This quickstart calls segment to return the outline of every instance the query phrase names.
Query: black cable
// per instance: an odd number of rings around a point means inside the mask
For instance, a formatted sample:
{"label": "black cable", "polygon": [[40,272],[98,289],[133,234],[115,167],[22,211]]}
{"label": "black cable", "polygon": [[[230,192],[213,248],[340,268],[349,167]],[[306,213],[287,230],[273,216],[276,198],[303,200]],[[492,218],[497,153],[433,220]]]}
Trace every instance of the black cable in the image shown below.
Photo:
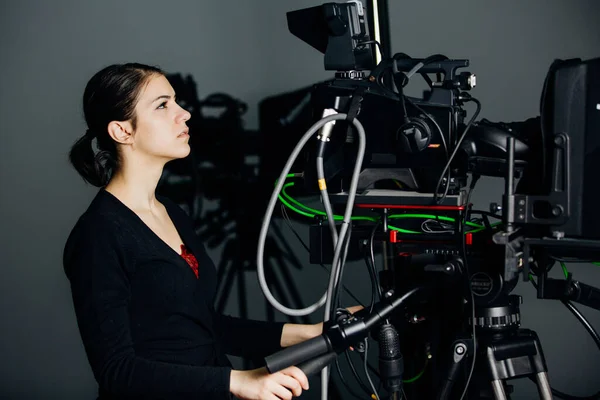
{"label": "black cable", "polygon": [[358,45],[372,44],[376,44],[377,48],[378,47],[380,54],[382,60],[385,59],[385,53],[384,53],[381,45],[378,41],[374,40],[368,40],[370,41],[359,42]]}
{"label": "black cable", "polygon": [[[553,268],[555,264],[556,263],[550,262],[546,263],[545,267],[542,270],[542,267],[540,266],[538,261],[531,263],[530,266],[531,272],[532,272],[537,276],[539,276],[544,273],[549,273]],[[532,281],[532,282],[536,288],[538,286],[535,286],[536,283]]]}
{"label": "black cable", "polygon": [[[347,349],[345,353],[348,363],[353,374],[359,385],[369,397],[371,394],[369,390],[360,377],[349,355],[349,351]],[[289,227],[305,249],[310,252],[309,248],[293,226],[284,205],[281,205],[282,214]],[[337,286],[339,289],[340,285],[359,305],[365,307],[345,285],[342,284]],[[336,368],[342,382],[348,387],[349,387],[344,378],[340,368],[338,359],[336,357]],[[371,304],[375,304],[375,295],[376,291],[373,291]],[[328,272],[330,271],[323,264],[318,264]],[[349,233],[346,240],[346,244],[349,244]],[[342,274],[343,271],[340,271],[340,279]],[[355,393],[351,393],[356,397],[358,397]]]}
{"label": "black cable", "polygon": [[[594,341],[600,350],[600,336],[589,322],[577,308],[576,306],[572,304],[569,300],[562,299],[560,300],[570,312],[575,316],[588,332],[592,337]],[[590,396],[578,396],[570,395],[555,389],[551,388],[552,393],[557,397],[567,400],[593,400],[600,399],[600,391]],[[530,280],[536,291],[538,286],[536,282],[530,279]]]}
{"label": "black cable", "polygon": [[381,379],[381,377],[377,368],[373,367],[370,363],[368,363],[368,367],[372,374],[373,374],[379,379]]}
{"label": "black cable", "polygon": [[[436,186],[434,193],[434,201],[439,204],[438,199],[438,194],[441,183],[445,175],[447,170],[449,170],[452,161],[460,148],[461,143],[465,138],[470,129],[481,110],[481,104],[477,98],[469,97],[464,100],[466,102],[471,101],[476,103],[477,107],[475,112],[467,124],[461,136],[457,142],[453,151],[441,174]],[[448,180],[447,185],[451,184]]]}
{"label": "black cable", "polygon": [[333,320],[336,316],[336,311],[340,304],[340,298],[341,284],[345,266],[349,244],[352,232],[352,223],[349,223],[348,230],[343,245],[342,256],[339,275],[335,284],[335,290],[333,293],[332,305],[333,305],[331,314],[330,318]]}
{"label": "black cable", "polygon": [[350,356],[350,354],[348,350],[346,350],[345,353],[346,358],[348,363],[355,378],[361,388],[369,397],[371,396],[371,392],[359,375],[357,371],[353,361]]}
{"label": "black cable", "polygon": [[584,327],[592,337],[594,341],[600,350],[600,336],[590,323],[582,314],[571,301],[562,299],[561,301],[577,319],[581,322]]}
{"label": "black cable", "polygon": [[[439,125],[432,116],[411,100],[409,97],[402,95],[405,100],[412,106],[425,115],[436,127],[440,135],[440,139],[445,152],[446,160],[447,163],[451,162],[449,155],[449,148],[442,130]],[[447,180],[448,184],[446,186],[442,200],[446,198],[449,189],[449,185],[451,176],[451,172],[448,168]],[[406,116],[406,109],[403,101],[404,110]]]}
{"label": "black cable", "polygon": [[[345,379],[341,371],[340,364],[339,365],[339,360],[336,356],[335,363],[337,372],[343,384],[346,388],[355,398],[363,400],[363,398],[350,389],[350,385],[348,383]],[[366,394],[370,396],[370,395],[369,391],[363,383],[362,387]]]}
{"label": "black cable", "polygon": [[[391,59],[387,60],[385,65],[386,69],[389,68],[389,64],[391,61],[392,72],[394,76],[394,81],[397,86],[404,88],[408,83],[410,79],[403,71],[399,71],[397,65],[396,61],[404,59],[411,59],[413,58],[404,53],[396,53]],[[430,63],[443,61],[449,59],[445,56],[440,54],[435,54],[420,61],[423,65],[419,68],[422,68]],[[420,74],[426,82],[431,89],[433,86],[432,81],[426,73],[421,72]],[[400,75],[398,74],[402,73],[401,80],[398,85],[395,75]],[[415,73],[419,71],[417,70]]]}
{"label": "black cable", "polygon": [[478,210],[472,210],[471,213],[474,214],[480,214],[484,216],[492,217],[498,219],[502,219],[502,215],[498,215],[488,211]]}
{"label": "black cable", "polygon": [[465,214],[466,212],[465,218],[469,217],[471,212],[467,213],[469,206],[470,199],[473,192],[477,183],[481,177],[481,175],[477,174],[473,174],[472,176],[472,180],[469,187],[469,192],[468,192],[465,205],[466,207]]}
{"label": "black cable", "polygon": [[[472,324],[472,329],[473,353],[471,366],[463,392],[460,398],[462,400],[466,395],[472,376],[475,367],[477,350],[477,343],[475,323],[475,306],[473,290],[472,290],[470,282],[470,273],[468,265],[465,236],[463,232],[461,232],[461,240],[464,266],[467,277],[467,286],[470,294],[471,302]],[[466,230],[466,224],[467,212],[465,211],[462,223],[463,227],[462,231]],[[475,185],[472,181],[469,195],[473,190]]]}
{"label": "black cable", "polygon": [[[285,220],[289,227],[300,242],[303,247],[310,253],[310,248],[309,248],[293,226],[290,218],[284,205],[282,203],[281,208],[282,214]],[[341,286],[345,291],[358,305],[365,306],[346,286],[342,284]],[[330,271],[323,263],[318,264],[326,271],[330,273]]]}
{"label": "black cable", "polygon": [[380,398],[371,378],[368,369],[368,337],[364,339],[365,347],[365,349],[363,363],[364,370],[367,378],[375,396],[376,400],[380,400]]}
{"label": "black cable", "polygon": [[[422,65],[419,69],[431,63],[443,61],[448,59],[448,57],[444,55],[440,54],[434,54],[427,57],[421,61]],[[406,76],[407,75],[403,73],[403,78],[402,87],[405,87],[408,83],[410,79],[410,78]],[[395,59],[394,62],[394,67],[397,68],[395,64]],[[416,69],[415,73],[419,71],[417,70]]]}
{"label": "black cable", "polygon": [[371,301],[369,307],[369,311],[371,314],[373,309],[376,301],[376,296],[378,292],[377,283],[376,272],[373,265],[371,265],[370,260],[368,253],[365,248],[365,253],[364,255],[368,270],[371,283]]}
{"label": "black cable", "polygon": [[375,225],[372,230],[369,243],[370,259],[371,263],[370,267],[372,271],[374,277],[375,289],[379,296],[379,300],[383,299],[382,298],[382,290],[377,276],[377,272],[375,267],[374,248],[374,239],[375,233],[378,227],[381,222],[381,218]]}
{"label": "black cable", "polygon": [[378,220],[371,231],[369,244],[369,247],[365,247],[364,252],[364,258],[367,268],[371,282],[371,301],[369,307],[369,312],[371,313],[375,304],[377,294],[381,300],[382,295],[381,288],[378,282],[377,274],[374,263],[374,257],[373,248],[374,236],[375,232],[381,221],[382,220]]}
{"label": "black cable", "polygon": [[[497,216],[493,215],[495,214],[489,213],[482,213],[477,210],[471,210],[470,215],[473,216],[473,214],[480,214],[483,216],[480,218],[470,218],[470,222],[473,222],[481,225],[483,224],[485,228],[485,230],[490,230],[494,229],[495,226],[499,226],[496,223],[493,227],[490,222],[489,217],[493,217],[497,219],[501,219],[503,217]],[[468,232],[475,230],[479,231],[479,228],[471,228]]]}
{"label": "black cable", "polygon": [[[469,209],[469,205],[471,197],[472,194],[477,183],[481,177],[481,175],[477,174],[473,174],[469,189],[465,203],[464,218],[464,222],[466,222],[470,216],[471,212]],[[463,228],[461,233],[463,237],[466,229],[466,223]],[[464,249],[464,256],[466,260],[466,249]]]}
{"label": "black cable", "polygon": [[[413,58],[405,53],[400,52],[393,55],[391,62],[393,62],[392,67],[392,71],[393,77],[400,72],[397,67],[396,60],[409,59]],[[433,89],[433,82],[426,73],[419,73],[428,85],[430,89]],[[403,88],[408,82],[407,77],[403,74],[401,85]],[[441,80],[439,73],[438,75],[438,80]],[[393,78],[395,83],[395,78]]]}

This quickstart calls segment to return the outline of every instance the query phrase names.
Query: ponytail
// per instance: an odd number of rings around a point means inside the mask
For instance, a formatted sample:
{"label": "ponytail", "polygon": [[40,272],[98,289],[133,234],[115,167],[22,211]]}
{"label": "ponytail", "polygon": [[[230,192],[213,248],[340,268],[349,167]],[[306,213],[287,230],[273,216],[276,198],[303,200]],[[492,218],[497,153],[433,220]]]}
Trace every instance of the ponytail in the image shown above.
{"label": "ponytail", "polygon": [[116,166],[116,155],[106,150],[101,150],[95,153],[92,145],[94,136],[89,129],[85,134],[75,142],[70,151],[69,156],[70,162],[83,179],[90,184],[97,187],[104,187],[109,181]]}

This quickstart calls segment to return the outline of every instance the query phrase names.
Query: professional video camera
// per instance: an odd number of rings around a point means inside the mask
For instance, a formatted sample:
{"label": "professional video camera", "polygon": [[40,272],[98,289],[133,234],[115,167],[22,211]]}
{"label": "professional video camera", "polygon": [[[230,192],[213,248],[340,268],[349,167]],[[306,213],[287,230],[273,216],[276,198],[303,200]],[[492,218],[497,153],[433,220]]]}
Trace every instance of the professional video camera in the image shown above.
{"label": "professional video camera", "polygon": [[[519,122],[476,121],[482,105],[468,93],[475,85],[475,74],[457,71],[470,65],[468,60],[454,60],[438,54],[419,60],[400,53],[376,62],[377,43],[370,37],[366,12],[360,1],[327,4],[287,13],[289,31],[325,55],[325,69],[335,71],[335,79],[316,85],[310,96],[316,121],[298,142],[281,173],[268,206],[259,240],[258,271],[264,294],[277,309],[290,315],[306,315],[325,305],[325,331],[321,337],[266,358],[271,372],[298,363],[308,374],[321,370],[324,381],[327,377],[327,365],[350,346],[365,352],[366,337],[370,334],[380,343],[379,379],[389,396],[432,399],[469,398],[507,398],[508,380],[525,376],[536,380],[541,399],[567,396],[550,387],[543,351],[536,332],[520,328],[519,296],[511,294],[520,278],[535,284],[539,298],[561,299],[584,323],[600,348],[600,337],[568,301],[572,300],[600,310],[600,290],[574,280],[563,263],[600,261],[600,211],[596,205],[598,187],[593,180],[600,154],[600,59],[556,61],[549,69],[541,99],[540,116]],[[315,220],[311,232],[311,262],[333,265],[327,292],[319,302],[303,310],[291,310],[276,302],[265,283],[262,259],[268,223],[278,200]],[[355,315],[347,315],[339,302],[344,263],[354,252],[363,255],[372,276],[373,294],[371,305]],[[502,205],[492,205],[490,212],[473,210],[468,200],[480,176],[505,177],[505,190]],[[305,207],[286,192],[298,177],[304,180],[295,193],[320,193],[325,212]],[[407,97],[404,87],[418,73],[431,88],[422,98]],[[548,272],[557,261],[564,268],[566,280],[548,279]],[[376,274],[374,249],[379,242],[385,257],[383,270]],[[466,103],[474,102],[477,109],[467,121]],[[289,175],[292,166],[304,166],[303,172]],[[369,394],[379,392],[370,380]]]}
{"label": "professional video camera", "polygon": [[[442,173],[452,150],[451,146],[459,140],[458,134],[465,119],[464,103],[473,100],[466,92],[476,85],[475,74],[457,71],[470,65],[468,60],[449,60],[441,55],[434,55],[423,60],[415,60],[403,54],[398,54],[375,65],[374,43],[368,36],[367,22],[360,1],[346,4],[328,4],[294,12],[288,14],[289,28],[292,33],[325,54],[325,70],[336,70],[336,79],[316,87],[311,101],[316,112],[331,109],[348,111],[351,118],[360,112],[362,124],[369,133],[368,143],[358,185],[359,192],[382,180],[395,180],[411,191],[421,193],[437,193],[436,190],[444,189],[445,193],[457,194],[466,182],[466,165],[456,164],[447,169],[448,175]],[[351,130],[347,135],[332,135],[332,142],[328,146],[325,166],[330,188],[347,190],[350,181],[349,172],[356,159],[356,150],[352,146],[355,136]],[[402,92],[412,76],[418,73],[424,77],[432,90],[421,99],[404,96]],[[441,79],[433,82],[427,74],[435,74]]]}

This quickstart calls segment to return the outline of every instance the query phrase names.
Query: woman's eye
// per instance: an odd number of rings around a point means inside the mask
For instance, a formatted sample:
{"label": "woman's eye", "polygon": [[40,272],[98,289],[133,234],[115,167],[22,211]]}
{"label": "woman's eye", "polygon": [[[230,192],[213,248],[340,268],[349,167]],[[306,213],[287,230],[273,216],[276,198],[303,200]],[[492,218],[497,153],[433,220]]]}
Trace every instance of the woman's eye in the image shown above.
{"label": "woman's eye", "polygon": [[157,108],[157,109],[161,109],[166,108],[167,104],[166,100],[165,102],[161,103]]}

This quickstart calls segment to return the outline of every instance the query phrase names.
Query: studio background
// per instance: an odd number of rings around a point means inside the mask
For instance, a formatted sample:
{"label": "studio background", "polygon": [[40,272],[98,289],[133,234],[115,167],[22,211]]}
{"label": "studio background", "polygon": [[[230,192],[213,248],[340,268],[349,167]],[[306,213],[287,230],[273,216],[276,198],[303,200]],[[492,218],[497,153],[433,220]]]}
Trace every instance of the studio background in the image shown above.
{"label": "studio background", "polygon": [[[4,399],[94,399],[97,389],[79,337],[67,281],[62,269],[62,251],[68,233],[98,189],[85,185],[67,162],[68,149],[85,131],[81,102],[84,86],[91,75],[107,64],[133,61],[158,65],[169,72],[193,75],[201,98],[218,90],[247,102],[250,108],[244,118],[249,129],[258,128],[258,104],[264,98],[297,89],[331,77],[323,68],[323,56],[287,32],[285,12],[321,4],[315,0],[275,0],[171,1],[28,1],[0,3],[0,71],[3,85],[0,94],[0,219],[2,226],[0,233],[0,397]],[[537,115],[543,79],[554,58],[600,57],[600,2],[593,0],[416,1],[390,0],[391,50],[420,58],[439,52],[451,58],[469,58],[471,72],[477,73],[478,87],[471,93],[484,104],[480,117],[498,121],[518,121]],[[583,328],[558,301],[537,300],[532,287],[520,283],[515,293],[523,295],[522,326],[538,331],[548,364],[550,383],[557,388],[575,395],[593,394],[600,389],[598,349]],[[304,266],[291,272],[306,305],[314,303],[325,291],[327,276],[318,266],[309,265],[306,254],[282,222],[276,222]],[[476,208],[487,209],[490,201],[499,201],[503,190],[501,180],[482,179],[472,197]],[[265,303],[254,272],[246,275],[249,317],[265,318]],[[365,303],[369,297],[364,264],[357,263],[348,268],[345,282]],[[600,269],[586,264],[568,266],[578,280],[600,287]],[[533,382],[517,381],[515,399],[537,398]],[[600,314],[581,305],[580,309],[599,330]],[[311,378],[311,389],[303,398],[318,398],[319,378]],[[234,288],[226,309],[235,316],[239,308]],[[217,247],[210,252],[218,264],[221,249]],[[321,311],[311,316],[315,322],[323,315]],[[307,228],[298,226],[307,241]],[[276,319],[287,320],[279,312]]]}

